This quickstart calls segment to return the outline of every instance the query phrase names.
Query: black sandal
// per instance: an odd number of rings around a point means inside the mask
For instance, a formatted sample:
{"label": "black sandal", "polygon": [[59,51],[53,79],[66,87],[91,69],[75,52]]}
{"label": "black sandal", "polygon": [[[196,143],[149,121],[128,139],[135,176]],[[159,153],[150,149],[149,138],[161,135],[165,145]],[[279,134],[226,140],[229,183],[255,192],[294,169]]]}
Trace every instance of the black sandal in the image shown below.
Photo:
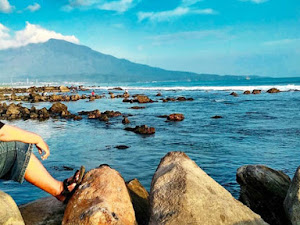
{"label": "black sandal", "polygon": [[[70,178],[65,179],[63,182],[63,190],[60,195],[64,196],[66,197],[64,201],[62,202],[65,204],[67,204],[70,199],[75,192],[82,181],[85,171],[85,167],[81,165],[80,170],[77,170],[72,178],[73,179],[67,180]],[[76,183],[76,185],[72,191],[69,191],[68,186],[72,185],[72,184]],[[78,179],[76,179],[77,172],[79,175]]]}

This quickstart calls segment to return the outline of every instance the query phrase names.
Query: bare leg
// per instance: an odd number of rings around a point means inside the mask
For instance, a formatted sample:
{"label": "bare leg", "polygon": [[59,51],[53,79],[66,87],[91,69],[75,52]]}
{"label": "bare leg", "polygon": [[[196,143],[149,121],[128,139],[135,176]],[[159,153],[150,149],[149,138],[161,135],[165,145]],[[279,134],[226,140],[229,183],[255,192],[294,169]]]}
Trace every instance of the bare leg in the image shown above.
{"label": "bare leg", "polygon": [[[27,168],[25,174],[25,180],[34,185],[47,192],[58,199],[58,200],[63,201],[65,198],[65,196],[62,196],[61,193],[63,190],[63,182],[57,180],[53,178],[42,164],[37,158],[34,154],[31,154],[30,160]],[[69,191],[73,190],[76,184],[75,183],[68,186]]]}

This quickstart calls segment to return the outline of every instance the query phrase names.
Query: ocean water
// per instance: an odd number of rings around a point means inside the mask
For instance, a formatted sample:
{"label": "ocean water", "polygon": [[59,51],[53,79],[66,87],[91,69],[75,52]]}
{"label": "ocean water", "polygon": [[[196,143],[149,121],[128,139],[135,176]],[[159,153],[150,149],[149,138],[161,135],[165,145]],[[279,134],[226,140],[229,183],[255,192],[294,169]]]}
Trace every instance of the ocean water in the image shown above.
{"label": "ocean water", "polygon": [[[70,112],[75,113],[84,110],[93,110],[98,109],[103,112],[107,110],[119,111],[124,114],[133,114],[129,118],[131,124],[125,126],[121,123],[122,117],[113,118],[107,123],[96,120],[90,120],[85,117],[80,121],[57,119],[52,119],[45,121],[22,120],[12,121],[2,121],[38,133],[43,137],[50,147],[51,155],[43,164],[55,178],[62,180],[72,175],[75,171],[66,171],[61,168],[66,165],[75,169],[84,164],[88,170],[96,167],[104,163],[119,171],[126,181],[137,177],[149,191],[152,177],[162,157],[169,151],[183,151],[192,159],[207,173],[229,191],[237,198],[239,194],[239,186],[236,181],[236,171],[240,166],[248,164],[263,164],[278,170],[282,170],[292,177],[299,164],[300,152],[300,90],[300,78],[275,80],[268,80],[257,82],[245,81],[238,83],[224,83],[174,82],[122,84],[83,84],[91,89],[82,93],[90,94],[91,90],[95,90],[96,94],[104,94],[108,97],[90,102],[83,100],[75,102],[65,102]],[[10,181],[0,181],[0,189],[10,194],[19,205],[49,195],[26,182],[20,184]],[[121,86],[132,94],[145,94],[158,102],[143,104],[146,108],[138,110],[129,109],[133,106],[142,106],[136,103],[123,103],[121,99],[109,99],[108,88],[113,86]],[[143,124],[156,127],[156,134],[148,136],[143,136],[124,130],[126,126],[134,127]],[[158,91],[162,93],[162,98],[183,96],[194,98],[194,101],[164,103],[156,95]],[[272,87],[277,87],[285,92],[270,94],[263,92],[258,95],[242,95],[243,91],[257,89],[267,90]],[[185,116],[185,120],[180,122],[168,122],[156,116],[182,112]],[[50,107],[52,103],[23,103],[26,107],[36,106],[37,108]],[[128,149],[120,150],[113,147],[117,145],[128,145]],[[234,97],[230,95],[233,90],[238,93],[240,97]],[[211,119],[216,115],[221,115],[222,119]],[[113,90],[117,94],[125,92]],[[36,148],[34,153],[38,155]]]}

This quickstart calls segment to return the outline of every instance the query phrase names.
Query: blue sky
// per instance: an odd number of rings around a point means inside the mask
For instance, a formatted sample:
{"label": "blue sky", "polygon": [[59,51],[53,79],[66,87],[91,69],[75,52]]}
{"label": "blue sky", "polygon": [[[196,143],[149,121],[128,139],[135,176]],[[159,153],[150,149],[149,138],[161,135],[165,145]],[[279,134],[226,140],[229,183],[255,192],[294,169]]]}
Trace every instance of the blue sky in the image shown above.
{"label": "blue sky", "polygon": [[146,64],[172,70],[180,70],[201,73],[224,74],[238,74],[261,75],[279,77],[300,76],[300,0],[285,1],[281,0],[116,0],[112,1],[104,0],[28,0],[24,1],[10,0],[0,0],[0,49],[25,45],[29,43],[45,42],[50,38],[63,39],[88,46],[95,50],[121,58],[125,58],[134,62]]}

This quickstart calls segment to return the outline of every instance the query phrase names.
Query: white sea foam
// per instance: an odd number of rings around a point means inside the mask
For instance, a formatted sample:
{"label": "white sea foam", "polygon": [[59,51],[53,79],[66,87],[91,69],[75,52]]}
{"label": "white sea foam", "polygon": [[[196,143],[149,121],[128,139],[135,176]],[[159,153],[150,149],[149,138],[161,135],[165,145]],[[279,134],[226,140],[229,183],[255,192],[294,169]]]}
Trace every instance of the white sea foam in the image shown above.
{"label": "white sea foam", "polygon": [[[189,86],[191,87],[184,86],[162,87],[156,86],[158,87],[143,87],[121,86],[117,86],[124,90],[145,90],[166,91],[179,90],[186,91],[198,91],[196,90],[205,91],[245,91],[247,90],[252,91],[257,89],[258,90],[266,91],[272,88],[276,88],[280,90],[281,91],[300,91],[300,85],[296,85],[290,84],[288,85],[277,85],[245,86]],[[105,89],[103,90],[112,89],[116,87],[116,86],[103,86],[91,87],[87,86],[84,88],[89,89]]]}

